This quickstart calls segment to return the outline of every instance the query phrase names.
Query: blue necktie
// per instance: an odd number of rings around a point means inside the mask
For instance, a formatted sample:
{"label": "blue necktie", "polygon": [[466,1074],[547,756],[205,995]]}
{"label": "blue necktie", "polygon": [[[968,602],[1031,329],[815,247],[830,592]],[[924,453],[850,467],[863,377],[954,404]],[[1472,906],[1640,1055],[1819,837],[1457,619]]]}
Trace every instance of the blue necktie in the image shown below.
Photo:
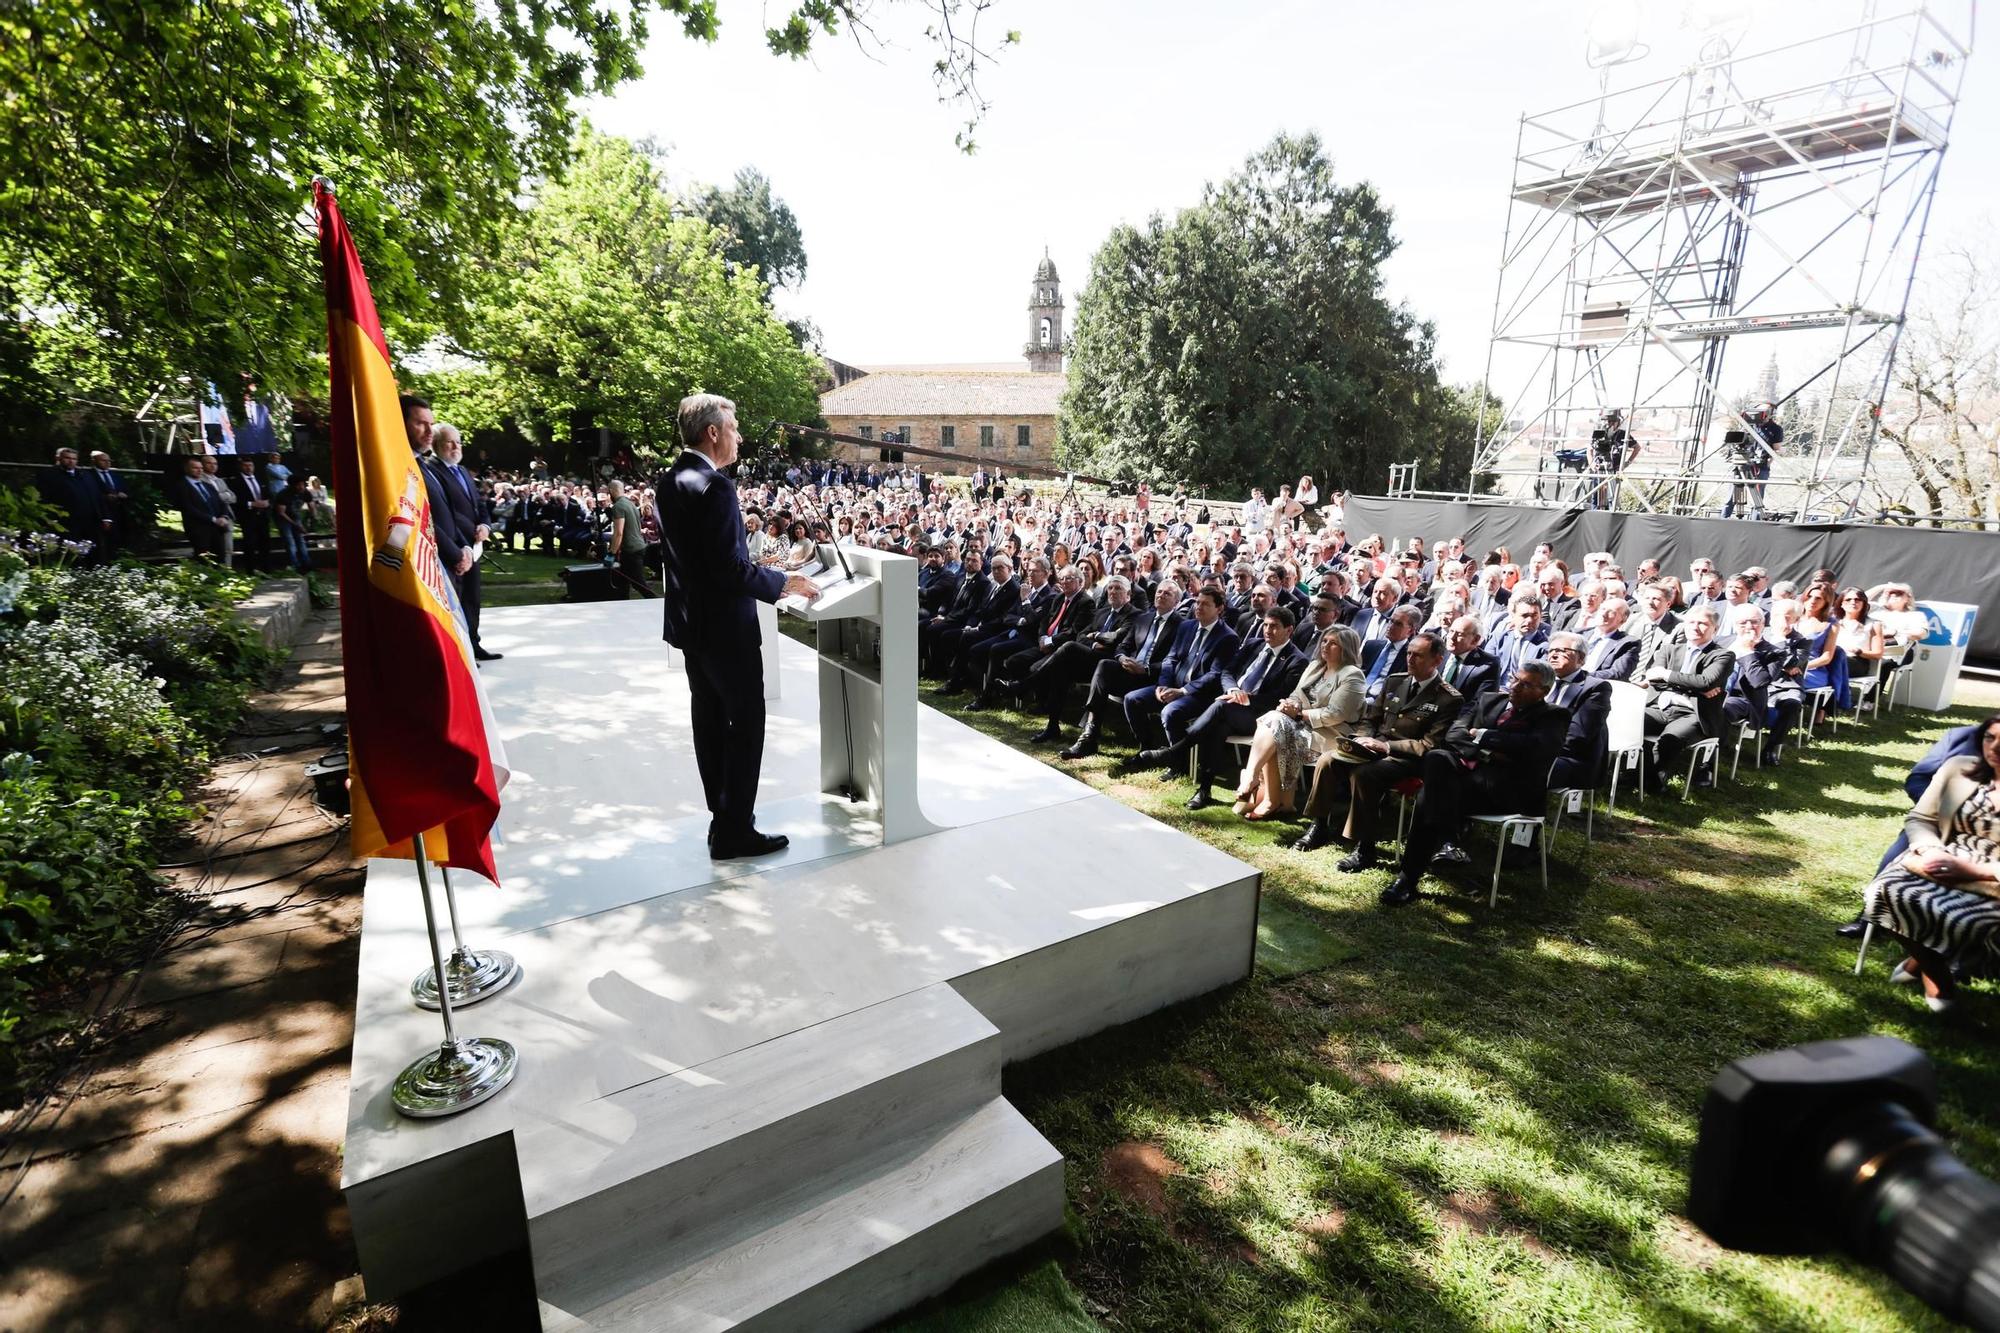
{"label": "blue necktie", "polygon": [[471,496],[471,488],[461,466],[453,465],[451,470],[469,499]]}
{"label": "blue necktie", "polygon": [[1260,683],[1267,669],[1271,656],[1270,649],[1267,647],[1260,650],[1258,655],[1239,682],[1239,688],[1249,694],[1253,694]]}

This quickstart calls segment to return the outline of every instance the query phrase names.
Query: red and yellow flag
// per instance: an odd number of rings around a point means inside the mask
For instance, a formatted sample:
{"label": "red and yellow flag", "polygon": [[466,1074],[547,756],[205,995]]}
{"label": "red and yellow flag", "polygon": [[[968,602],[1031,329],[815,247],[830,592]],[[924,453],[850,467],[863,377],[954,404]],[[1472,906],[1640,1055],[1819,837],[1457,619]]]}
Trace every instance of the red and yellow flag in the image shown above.
{"label": "red and yellow flag", "polygon": [[507,770],[477,676],[463,615],[438,555],[424,480],[407,439],[387,347],[364,269],[328,182],[314,183],[328,320],[333,474],[350,760],[352,846],[357,856],[411,856],[411,839],[422,834],[429,859],[497,879],[490,839]]}

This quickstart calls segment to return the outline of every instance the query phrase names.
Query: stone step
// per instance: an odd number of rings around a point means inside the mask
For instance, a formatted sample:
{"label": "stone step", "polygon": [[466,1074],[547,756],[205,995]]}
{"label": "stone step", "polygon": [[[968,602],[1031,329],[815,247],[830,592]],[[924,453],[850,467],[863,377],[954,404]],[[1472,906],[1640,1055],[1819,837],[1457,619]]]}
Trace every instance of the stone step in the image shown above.
{"label": "stone step", "polygon": [[516,1131],[516,1146],[538,1287],[594,1306],[637,1273],[651,1274],[662,1262],[728,1243],[731,1226],[749,1232],[772,1222],[771,1201],[823,1184],[837,1166],[937,1134],[998,1095],[1001,1045],[994,1026],[947,985],[922,988],[581,1105],[560,1118]]}
{"label": "stone step", "polygon": [[543,1283],[540,1289],[544,1333],[753,1330],[834,1333],[864,1329],[947,1288],[983,1259],[1021,1249],[1060,1226],[1063,1206],[1062,1157],[1003,1099],[996,1097],[947,1125],[926,1127],[861,1159],[847,1161],[828,1179],[805,1182],[739,1220],[718,1219],[716,1228],[655,1256],[651,1266],[569,1287]]}

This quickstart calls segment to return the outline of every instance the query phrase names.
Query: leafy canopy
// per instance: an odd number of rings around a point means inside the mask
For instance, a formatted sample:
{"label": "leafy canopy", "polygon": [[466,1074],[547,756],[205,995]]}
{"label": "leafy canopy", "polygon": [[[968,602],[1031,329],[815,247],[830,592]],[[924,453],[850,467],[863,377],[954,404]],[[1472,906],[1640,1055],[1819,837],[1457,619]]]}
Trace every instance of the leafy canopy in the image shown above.
{"label": "leafy canopy", "polygon": [[795,288],[805,277],[807,262],[802,233],[789,206],[773,196],[769,180],[753,167],[743,167],[730,187],[705,187],[692,200],[693,211],[722,234],[724,257],[733,271],[755,267],[767,288]]}
{"label": "leafy canopy", "polygon": [[[45,400],[50,389],[119,391],[136,403],[153,383],[185,371],[225,384],[246,371],[277,392],[320,386],[324,329],[313,235],[304,206],[315,173],[334,180],[394,345],[413,347],[459,324],[469,262],[494,253],[523,183],[559,174],[574,130],[576,102],[637,76],[651,17],[665,15],[694,40],[713,40],[719,27],[715,0],[238,0],[228,3],[103,6],[90,0],[40,0],[0,7],[0,317],[30,319],[31,349],[0,341],[0,408]],[[983,110],[974,78],[983,57],[966,23],[988,0],[805,0],[766,31],[774,54],[803,57],[816,36],[866,31],[873,11],[905,2],[929,13],[941,96]]]}
{"label": "leafy canopy", "polygon": [[736,399],[742,421],[816,414],[815,363],[770,311],[756,270],[732,265],[726,257],[728,237],[699,217],[677,216],[656,157],[623,139],[585,127],[578,137],[569,171],[544,186],[508,229],[468,314],[465,351],[489,367],[493,392],[455,384],[483,416],[501,407],[527,429],[566,434],[579,419],[620,432],[642,450],[662,451],[673,445],[674,411],[681,397],[695,391],[721,391]]}
{"label": "leafy canopy", "polygon": [[1170,222],[1155,215],[1143,229],[1121,225],[1100,247],[1078,304],[1059,446],[1070,465],[1126,477],[1240,489],[1313,474],[1321,484],[1379,489],[1392,462],[1419,461],[1421,480],[1461,475],[1470,458],[1473,403],[1439,381],[1432,327],[1384,296],[1381,267],[1395,249],[1391,214],[1368,184],[1341,185],[1316,135],[1280,136]]}

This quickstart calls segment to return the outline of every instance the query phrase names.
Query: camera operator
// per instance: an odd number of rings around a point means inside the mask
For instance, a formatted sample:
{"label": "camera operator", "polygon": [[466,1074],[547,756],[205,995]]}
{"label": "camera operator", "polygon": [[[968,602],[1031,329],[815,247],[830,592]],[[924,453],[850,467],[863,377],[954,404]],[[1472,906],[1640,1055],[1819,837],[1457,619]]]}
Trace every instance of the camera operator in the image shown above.
{"label": "camera operator", "polygon": [[1773,418],[1771,403],[1758,405],[1746,418],[1751,429],[1744,432],[1741,440],[1732,444],[1734,474],[1738,480],[1730,488],[1730,495],[1722,511],[1722,518],[1732,518],[1739,504],[1744,504],[1753,520],[1762,518],[1766,486],[1771,475],[1776,448],[1784,439],[1783,427]]}
{"label": "camera operator", "polygon": [[1592,435],[1590,460],[1593,477],[1590,508],[1605,509],[1614,507],[1618,488],[1617,475],[1638,455],[1639,447],[1624,427],[1622,409],[1612,408],[1604,413],[1600,427]]}

